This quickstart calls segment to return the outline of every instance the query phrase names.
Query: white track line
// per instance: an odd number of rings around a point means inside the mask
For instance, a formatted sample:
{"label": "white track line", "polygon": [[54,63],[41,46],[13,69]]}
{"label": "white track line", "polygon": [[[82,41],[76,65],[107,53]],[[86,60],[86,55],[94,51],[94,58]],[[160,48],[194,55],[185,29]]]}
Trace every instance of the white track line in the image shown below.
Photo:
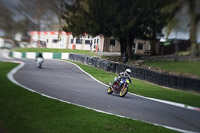
{"label": "white track line", "polygon": [[2,49],[0,49],[0,53],[4,58],[9,59],[14,59],[11,57],[9,57],[8,50]]}
{"label": "white track line", "polygon": [[[180,103],[173,102],[169,101],[163,100],[152,98],[147,97],[143,96],[128,92],[131,96],[132,95],[136,96],[150,100],[152,100],[158,102],[167,104],[183,108],[192,110],[196,111],[200,111],[200,108],[187,105]],[[85,73],[93,79],[99,83],[107,87],[109,86],[105,84],[98,80],[88,73],[81,68],[77,65],[71,62],[66,60],[50,59],[51,60],[64,61],[65,63],[65,61],[74,65],[80,69],[81,71]],[[12,58],[8,56],[8,54],[4,52],[2,55],[6,58],[11,59],[12,59]],[[152,84],[158,86],[158,85],[145,81],[146,82],[150,84]],[[163,87],[165,88],[166,88],[168,87]],[[164,86],[160,86],[162,87]]]}
{"label": "white track line", "polygon": [[[71,102],[65,101],[61,99],[55,98],[41,93],[31,89],[21,84],[14,79],[13,76],[18,70],[22,68],[25,64],[24,62],[18,61],[3,60],[3,62],[10,62],[17,63],[21,64],[19,65],[10,71],[7,75],[8,79],[15,84],[24,88],[32,92],[34,92],[43,96],[60,101],[65,103],[72,104],[77,106],[82,107],[102,113],[116,116],[123,118],[131,119],[136,120],[138,119],[135,119],[119,115],[103,111],[92,108],[85,106],[77,104]],[[181,132],[188,133],[195,133],[195,132],[184,130],[176,128],[163,125],[158,124],[145,121],[142,122],[144,122],[152,124],[158,126],[164,127],[169,129],[174,130]],[[131,93],[129,93],[129,94],[137,96],[151,100],[153,100],[155,101],[164,103],[176,106],[179,104],[175,103],[177,104],[171,104],[174,102],[172,102],[161,100],[145,97]],[[79,68],[81,71],[85,73],[93,79],[99,83],[108,87],[109,86],[101,82],[88,73],[86,72],[77,65],[73,63],[68,61],[64,61],[65,62],[71,63],[72,64]],[[5,58],[10,59],[14,59],[5,54],[2,54]],[[194,107],[190,108],[188,109],[197,109]],[[56,60],[58,61],[62,61],[64,60]],[[54,58],[53,60],[55,60]]]}
{"label": "white track line", "polygon": [[[131,119],[136,120],[138,120],[133,118],[123,116],[121,115],[116,114],[108,112],[107,112],[100,110],[85,106],[74,103],[67,101],[57,98],[41,93],[27,87],[21,84],[14,79],[13,76],[18,70],[22,68],[25,64],[24,62],[16,61],[8,61],[6,62],[20,63],[20,65],[19,65],[10,71],[7,75],[8,79],[15,84],[30,91],[41,95],[41,96],[45,96],[45,97],[60,101],[66,103],[74,105],[88,109],[93,110],[97,112],[98,112],[110,115],[117,116],[123,118]],[[164,127],[168,129],[174,130],[179,132],[188,133],[194,133],[196,132],[180,129],[172,127],[159,124],[149,122],[145,121],[142,122],[144,122],[158,126]],[[80,67],[73,63],[69,62],[69,63],[73,64],[79,68],[81,70],[87,74],[86,72],[80,68]],[[91,77],[95,80],[100,83],[101,82],[97,80],[89,74],[88,75]],[[61,59],[60,61],[62,61]],[[102,82],[101,84],[103,84]]]}
{"label": "white track line", "polygon": [[[145,99],[152,100],[154,101],[163,103],[179,107],[187,109],[195,110],[196,111],[200,111],[200,108],[195,107],[186,105],[185,104],[173,102],[169,101],[163,100],[152,98],[147,97],[143,96],[128,92],[129,94],[140,97]],[[99,83],[107,87],[109,87],[109,86],[105,84],[98,80],[88,73],[81,68],[77,65],[72,62],[69,61],[65,61],[67,62],[72,64],[79,68],[80,70],[86,74]],[[63,61],[66,62],[63,60],[57,60],[59,61]],[[55,60],[54,58],[53,60]]]}
{"label": "white track line", "polygon": [[[199,111],[200,111],[200,108],[195,107],[187,105],[180,103],[173,102],[169,101],[163,100],[152,98],[147,97],[143,96],[128,92],[131,96],[132,95],[147,99],[149,100],[153,100],[154,101],[163,103],[179,107],[192,110]],[[105,84],[98,80],[88,73],[81,68],[77,65],[69,61],[65,60],[62,60],[52,59],[50,60],[62,61],[70,63],[76,66],[77,67],[83,72],[99,83],[107,87],[109,86]],[[14,59],[10,57],[9,57],[7,53],[3,52],[3,54],[2,54],[4,57],[10,59]]]}

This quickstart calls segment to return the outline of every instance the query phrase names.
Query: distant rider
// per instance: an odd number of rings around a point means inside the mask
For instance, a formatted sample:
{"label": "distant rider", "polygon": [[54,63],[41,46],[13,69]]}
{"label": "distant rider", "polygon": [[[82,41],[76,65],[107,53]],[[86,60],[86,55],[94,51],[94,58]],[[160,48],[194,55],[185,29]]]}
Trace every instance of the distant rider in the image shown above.
{"label": "distant rider", "polygon": [[39,58],[43,58],[44,60],[42,53],[39,53],[36,58],[36,59]]}
{"label": "distant rider", "polygon": [[38,53],[37,57],[36,55],[36,61],[35,59],[36,63],[36,64],[38,68],[42,68],[42,63],[43,65],[44,59],[42,53]]}

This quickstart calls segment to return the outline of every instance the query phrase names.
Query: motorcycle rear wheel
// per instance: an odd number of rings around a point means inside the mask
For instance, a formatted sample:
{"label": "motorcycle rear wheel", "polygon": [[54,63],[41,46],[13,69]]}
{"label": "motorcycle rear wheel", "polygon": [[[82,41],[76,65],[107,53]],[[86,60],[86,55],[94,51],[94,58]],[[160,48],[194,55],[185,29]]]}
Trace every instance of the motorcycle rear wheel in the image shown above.
{"label": "motorcycle rear wheel", "polygon": [[39,68],[42,68],[42,63],[40,63],[39,66]]}
{"label": "motorcycle rear wheel", "polygon": [[128,91],[128,87],[123,87],[125,88],[121,89],[120,93],[120,97],[124,97],[127,93]]}
{"label": "motorcycle rear wheel", "polygon": [[112,88],[110,86],[107,91],[108,94],[112,94],[113,92]]}

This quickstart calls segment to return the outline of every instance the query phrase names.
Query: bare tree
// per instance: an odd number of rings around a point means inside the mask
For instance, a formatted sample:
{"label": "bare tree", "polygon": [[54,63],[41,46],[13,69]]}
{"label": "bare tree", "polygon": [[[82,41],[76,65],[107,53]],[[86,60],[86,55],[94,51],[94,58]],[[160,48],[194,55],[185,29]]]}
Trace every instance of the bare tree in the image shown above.
{"label": "bare tree", "polygon": [[20,0],[16,1],[10,0],[12,1],[0,0],[3,1],[0,6],[0,13],[1,11],[0,18],[1,22],[0,23],[0,28],[8,34],[10,35],[19,32],[23,33],[23,36],[27,36],[29,31],[31,30],[35,30],[39,31],[44,30],[59,30],[61,26],[61,21],[59,20],[59,16],[56,11],[59,5],[60,1],[50,0]]}

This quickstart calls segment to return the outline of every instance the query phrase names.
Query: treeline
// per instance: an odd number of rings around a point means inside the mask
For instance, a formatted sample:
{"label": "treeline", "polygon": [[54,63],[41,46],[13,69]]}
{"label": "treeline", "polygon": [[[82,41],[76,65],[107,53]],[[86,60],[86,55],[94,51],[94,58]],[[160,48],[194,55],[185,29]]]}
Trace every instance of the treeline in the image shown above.
{"label": "treeline", "polygon": [[199,19],[198,12],[195,10],[198,9],[198,0],[146,0],[108,0],[71,0],[69,1],[62,1],[60,5],[60,14],[62,18],[67,24],[63,26],[63,30],[72,32],[76,36],[83,35],[85,32],[93,36],[101,34],[108,37],[112,36],[116,39],[120,41],[121,47],[121,53],[127,53],[128,57],[131,57],[132,53],[132,45],[134,38],[138,38],[147,39],[152,41],[152,49],[155,43],[162,35],[162,31],[164,27],[171,28],[176,27],[171,23],[169,27],[169,23],[173,21],[178,12],[187,5],[188,11],[190,15],[190,37],[192,45],[191,51],[193,56],[197,56],[199,48],[196,41],[196,30]]}

